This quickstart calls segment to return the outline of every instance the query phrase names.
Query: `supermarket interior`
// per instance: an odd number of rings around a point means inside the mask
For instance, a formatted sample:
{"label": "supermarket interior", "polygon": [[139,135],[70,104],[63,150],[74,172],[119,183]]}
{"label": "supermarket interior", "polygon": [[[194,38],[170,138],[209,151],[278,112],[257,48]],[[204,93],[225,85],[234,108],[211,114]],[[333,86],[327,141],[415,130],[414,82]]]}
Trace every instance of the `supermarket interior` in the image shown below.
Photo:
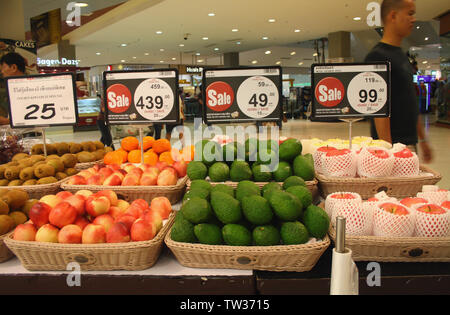
{"label": "supermarket interior", "polygon": [[[401,295],[450,294],[450,6],[447,0],[367,0],[349,1],[257,0],[198,1],[170,0],[1,0],[0,23],[0,294],[139,294],[162,295]],[[372,281],[371,264],[380,269],[381,284]],[[67,277],[77,267],[81,278]],[[170,307],[183,310],[183,305],[175,303]],[[257,304],[260,311],[269,305]]]}

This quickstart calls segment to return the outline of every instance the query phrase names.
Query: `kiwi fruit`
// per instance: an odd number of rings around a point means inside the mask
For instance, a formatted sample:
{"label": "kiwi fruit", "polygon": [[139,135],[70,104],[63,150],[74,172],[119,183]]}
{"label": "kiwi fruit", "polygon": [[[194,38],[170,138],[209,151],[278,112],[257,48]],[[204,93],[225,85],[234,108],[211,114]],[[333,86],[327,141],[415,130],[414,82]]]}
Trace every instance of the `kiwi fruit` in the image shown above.
{"label": "kiwi fruit", "polygon": [[58,181],[55,177],[51,176],[47,177],[41,178],[37,181],[37,185],[52,184],[58,182]]}
{"label": "kiwi fruit", "polygon": [[0,215],[7,215],[9,212],[9,207],[7,203],[5,201],[1,200],[0,201]]}
{"label": "kiwi fruit", "polygon": [[23,186],[31,186],[36,185],[37,181],[37,179],[31,179],[24,181],[22,185]]}
{"label": "kiwi fruit", "polygon": [[8,215],[0,215],[0,236],[9,232],[15,227],[15,223],[13,219]]}
{"label": "kiwi fruit", "polygon": [[24,213],[20,211],[13,211],[15,212],[11,212],[9,215],[14,221],[14,227],[18,226],[18,225],[26,223],[28,219],[25,213]]}
{"label": "kiwi fruit", "polygon": [[77,174],[78,172],[79,171],[74,168],[69,168],[65,170],[65,172],[67,175],[68,176],[72,176]]}
{"label": "kiwi fruit", "polygon": [[4,175],[5,179],[10,180],[14,180],[19,178],[19,176],[21,169],[17,166],[10,166],[5,169]]}
{"label": "kiwi fruit", "polygon": [[26,202],[29,198],[29,194],[25,191],[21,189],[11,189],[2,197],[3,201],[5,201],[8,205],[11,211],[14,211],[19,210],[24,206]]}
{"label": "kiwi fruit", "polygon": [[69,154],[64,154],[61,158],[61,159],[63,163],[65,168],[74,168],[77,163],[77,159],[76,155],[68,153]]}
{"label": "kiwi fruit", "polygon": [[68,177],[68,175],[66,173],[62,172],[58,172],[55,174],[55,178],[59,181],[64,179]]}
{"label": "kiwi fruit", "polygon": [[48,155],[45,160],[47,162],[52,159],[60,159],[60,157],[58,155],[54,154],[50,155]]}
{"label": "kiwi fruit", "polygon": [[86,152],[84,151],[77,154],[77,158],[79,163],[83,163],[94,162],[95,160],[95,155],[90,152]]}
{"label": "kiwi fruit", "polygon": [[7,167],[6,164],[2,164],[1,166],[0,164],[0,179],[4,179],[4,173]]}
{"label": "kiwi fruit", "polygon": [[55,144],[47,144],[46,147],[47,151],[47,155],[52,155],[57,153],[57,150]]}
{"label": "kiwi fruit", "polygon": [[104,150],[105,149],[100,149],[91,153],[94,154],[96,162],[97,161],[103,159],[104,155],[105,155]]}
{"label": "kiwi fruit", "polygon": [[41,161],[45,161],[46,158],[42,155],[32,155],[30,158],[33,163],[33,165]]}
{"label": "kiwi fruit", "polygon": [[46,164],[43,164],[36,166],[34,172],[35,177],[39,178],[40,179],[46,177],[54,176],[55,174],[55,168],[50,165]]}
{"label": "kiwi fruit", "polygon": [[1,187],[6,186],[8,186],[9,182],[9,180],[5,179],[1,179],[0,181],[0,185]]}
{"label": "kiwi fruit", "polygon": [[45,159],[44,161],[40,161],[35,163],[33,166],[35,168],[40,165],[46,164],[46,163]]}
{"label": "kiwi fruit", "polygon": [[104,144],[100,141],[96,140],[98,141],[95,141],[93,142],[97,149],[97,150],[100,149],[104,149]]}
{"label": "kiwi fruit", "polygon": [[34,178],[35,177],[34,172],[34,167],[27,167],[23,169],[22,169],[19,175],[19,178],[24,181],[26,181]]}
{"label": "kiwi fruit", "polygon": [[75,154],[81,152],[82,150],[83,149],[81,144],[75,143],[71,143],[69,146],[69,152],[73,154]]}
{"label": "kiwi fruit", "polygon": [[21,160],[29,157],[29,155],[25,153],[18,153],[14,155],[12,159],[12,161],[20,162],[19,161]]}
{"label": "kiwi fruit", "polygon": [[61,156],[65,154],[70,152],[70,147],[68,143],[62,142],[63,143],[59,143],[55,144],[55,145],[57,152],[58,155]]}
{"label": "kiwi fruit", "polygon": [[30,158],[25,158],[19,161],[19,165],[17,166],[22,167],[24,168],[33,166],[34,164],[33,160]]}
{"label": "kiwi fruit", "polygon": [[51,166],[54,167],[55,171],[55,173],[59,172],[63,172],[65,168],[64,164],[61,159],[50,159],[46,164]]}
{"label": "kiwi fruit", "polygon": [[17,180],[10,181],[8,185],[9,186],[22,186],[22,185],[24,181],[19,179],[15,179]]}
{"label": "kiwi fruit", "polygon": [[31,151],[32,155],[36,155],[43,154],[44,152],[43,147],[44,149],[43,144],[35,144],[31,149]]}
{"label": "kiwi fruit", "polygon": [[31,209],[35,204],[39,202],[39,200],[35,199],[30,199],[26,201],[24,206],[22,208],[22,212],[24,212],[29,218],[29,213]]}

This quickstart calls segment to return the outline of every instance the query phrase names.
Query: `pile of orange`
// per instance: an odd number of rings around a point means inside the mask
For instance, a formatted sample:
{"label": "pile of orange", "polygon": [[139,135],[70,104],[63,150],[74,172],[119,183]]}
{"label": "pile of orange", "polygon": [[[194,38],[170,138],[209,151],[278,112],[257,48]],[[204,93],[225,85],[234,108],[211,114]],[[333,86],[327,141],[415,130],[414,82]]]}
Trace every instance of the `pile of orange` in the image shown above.
{"label": "pile of orange", "polygon": [[[194,146],[190,146],[183,149],[181,151],[171,146],[170,141],[163,139],[155,140],[153,137],[147,136],[143,138],[144,164],[155,165],[159,162],[165,162],[170,165],[172,165],[177,161],[183,160],[188,163],[194,159]],[[121,148],[105,155],[104,159],[104,163],[108,165],[112,164],[116,164],[120,165],[124,163],[141,163],[141,149],[139,141],[136,137],[126,137],[121,142]]]}

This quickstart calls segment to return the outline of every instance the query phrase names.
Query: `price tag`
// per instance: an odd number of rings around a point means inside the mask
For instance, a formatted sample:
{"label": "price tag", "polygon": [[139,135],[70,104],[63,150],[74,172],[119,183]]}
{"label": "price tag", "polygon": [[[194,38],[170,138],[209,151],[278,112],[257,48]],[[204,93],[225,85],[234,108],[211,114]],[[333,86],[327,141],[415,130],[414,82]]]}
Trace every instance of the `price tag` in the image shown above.
{"label": "price tag", "polygon": [[62,74],[49,74],[7,78],[6,83],[9,103],[10,123],[12,128],[29,128],[55,126],[76,125],[78,120],[78,113],[76,96],[74,75],[70,73]]}
{"label": "price tag", "polygon": [[104,72],[104,83],[107,115],[107,119],[110,124],[146,124],[155,122],[168,123],[176,123],[180,120],[179,113],[178,80],[178,73],[176,69],[166,69],[162,70],[114,71]]}
{"label": "price tag", "polygon": [[389,97],[390,85],[390,64],[386,62],[382,63],[354,64],[321,64],[312,66],[312,87],[314,92],[313,105],[313,117],[357,118],[366,117],[388,117],[390,114],[390,101]]}
{"label": "price tag", "polygon": [[282,76],[280,67],[264,67],[262,68],[215,69],[210,69],[204,70],[203,81],[206,88],[204,94],[204,119],[206,123],[233,123],[263,121],[280,121],[282,113],[280,96],[281,94]]}

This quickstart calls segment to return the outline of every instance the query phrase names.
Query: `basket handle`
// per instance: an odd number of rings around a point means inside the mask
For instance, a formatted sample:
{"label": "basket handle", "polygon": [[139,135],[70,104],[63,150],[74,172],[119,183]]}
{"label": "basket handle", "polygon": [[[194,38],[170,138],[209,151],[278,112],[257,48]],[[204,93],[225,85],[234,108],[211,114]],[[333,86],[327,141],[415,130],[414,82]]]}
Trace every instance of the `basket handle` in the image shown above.
{"label": "basket handle", "polygon": [[424,257],[428,256],[429,252],[430,251],[417,247],[413,247],[415,248],[407,248],[403,250],[402,251],[402,255],[409,258],[415,258]]}
{"label": "basket handle", "polygon": [[231,263],[238,265],[243,266],[253,265],[257,263],[257,261],[256,257],[254,257],[252,258],[244,255],[240,256],[235,256],[231,258]]}
{"label": "basket handle", "polygon": [[66,262],[76,262],[80,264],[81,265],[90,265],[95,264],[96,260],[96,259],[93,255],[89,254],[81,253],[72,253],[66,256]]}

